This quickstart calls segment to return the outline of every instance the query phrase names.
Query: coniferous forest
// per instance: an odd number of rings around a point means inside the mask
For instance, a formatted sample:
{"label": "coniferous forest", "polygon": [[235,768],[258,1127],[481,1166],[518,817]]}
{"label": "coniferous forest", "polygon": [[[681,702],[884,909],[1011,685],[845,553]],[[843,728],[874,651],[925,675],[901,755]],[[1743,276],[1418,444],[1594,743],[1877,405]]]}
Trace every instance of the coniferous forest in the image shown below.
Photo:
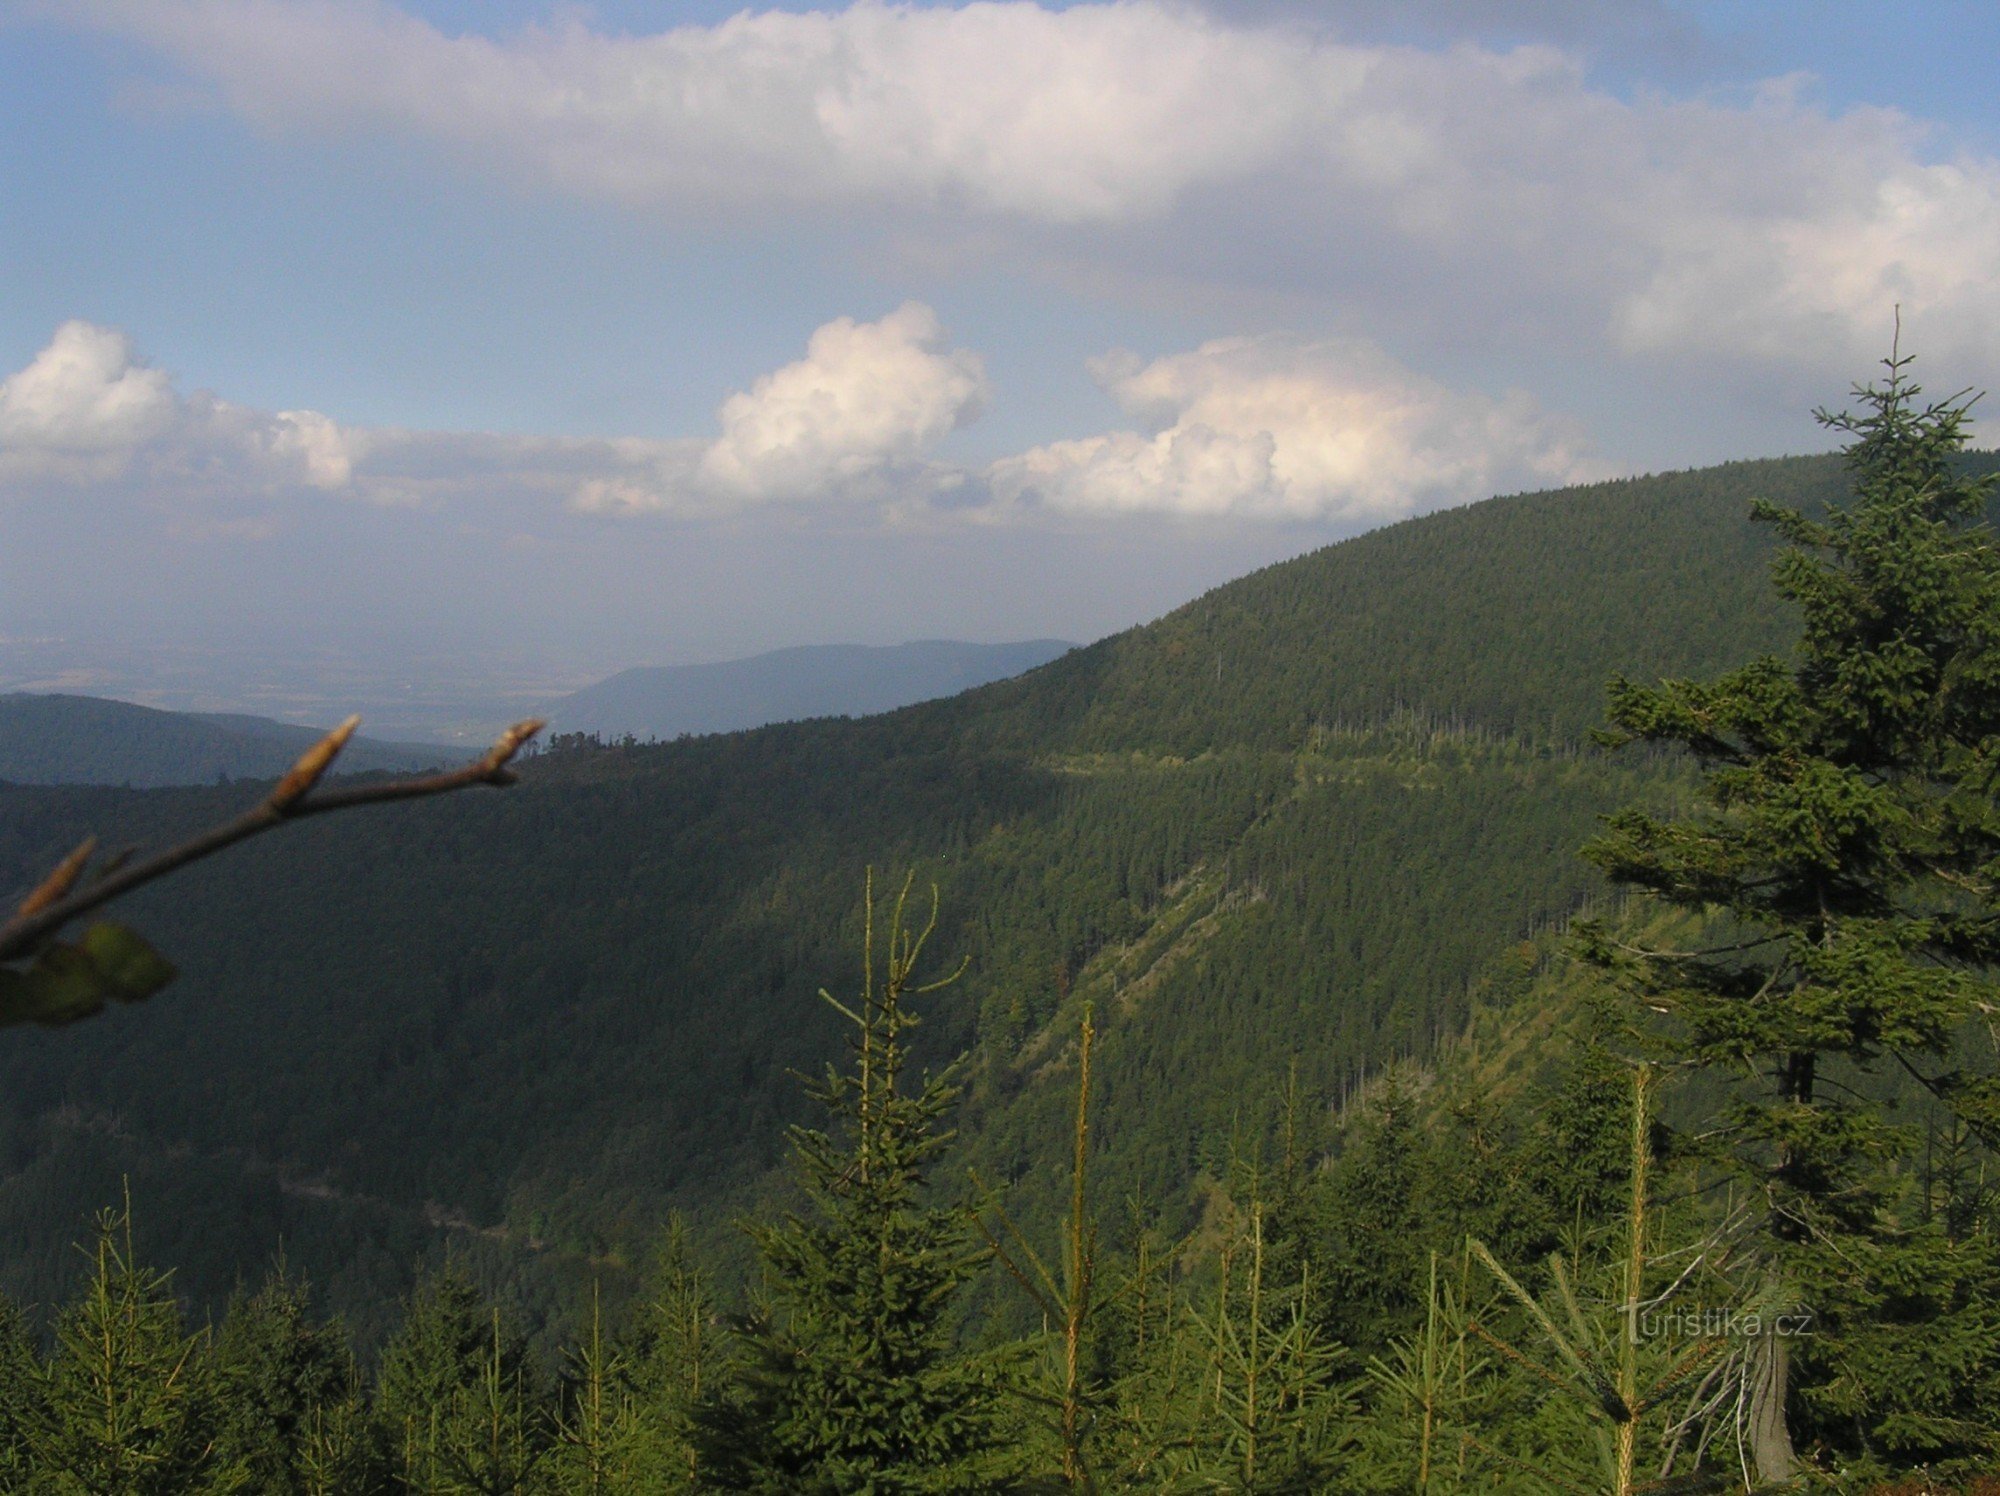
{"label": "coniferous forest", "polygon": [[[67,962],[180,975],[159,992],[64,1024],[0,1026],[0,1489],[57,1492],[1967,1492],[2000,1490],[2000,1073],[1991,1023],[2000,995],[2000,547],[1985,522],[2000,461],[1971,451],[1965,405],[1932,402],[1898,361],[1827,422],[1845,451],[1503,499],[1394,526],[1269,569],[1014,680],[892,713],[645,746],[566,738],[519,764],[519,784],[316,819],[193,865],[119,903],[119,929],[6,968],[0,1011],[20,1015]],[[33,890],[86,833],[158,847],[240,811],[244,785],[187,789],[0,786],[0,884]]]}

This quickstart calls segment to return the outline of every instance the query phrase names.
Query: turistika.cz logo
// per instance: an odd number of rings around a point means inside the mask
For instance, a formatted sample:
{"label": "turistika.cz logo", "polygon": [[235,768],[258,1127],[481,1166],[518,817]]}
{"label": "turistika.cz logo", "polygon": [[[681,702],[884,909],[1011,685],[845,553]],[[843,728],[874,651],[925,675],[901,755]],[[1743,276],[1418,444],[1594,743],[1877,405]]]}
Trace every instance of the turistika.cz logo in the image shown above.
{"label": "turistika.cz logo", "polygon": [[1632,1331],[1639,1340],[1680,1339],[1757,1338],[1768,1335],[1785,1339],[1813,1334],[1815,1319],[1812,1309],[1796,1306],[1781,1309],[1729,1306],[1690,1306],[1642,1309],[1636,1317]]}

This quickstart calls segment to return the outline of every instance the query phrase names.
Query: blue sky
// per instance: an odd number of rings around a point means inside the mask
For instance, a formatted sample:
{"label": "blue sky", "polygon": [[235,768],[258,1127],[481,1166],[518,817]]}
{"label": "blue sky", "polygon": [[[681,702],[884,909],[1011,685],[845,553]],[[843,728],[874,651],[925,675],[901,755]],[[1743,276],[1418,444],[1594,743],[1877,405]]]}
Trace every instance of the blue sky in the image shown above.
{"label": "blue sky", "polygon": [[355,0],[16,0],[0,22],[0,635],[144,647],[333,646],[360,660],[505,647],[579,674],[837,638],[1093,636],[1152,615],[1241,570],[1409,514],[1498,492],[1824,444],[1808,417],[1883,352],[1895,303],[1932,379],[1986,384],[2000,321],[2000,136],[1988,73],[2000,50],[2000,8],[1984,5],[1566,3],[1553,0],[886,5],[872,1],[739,15],[732,5]]}

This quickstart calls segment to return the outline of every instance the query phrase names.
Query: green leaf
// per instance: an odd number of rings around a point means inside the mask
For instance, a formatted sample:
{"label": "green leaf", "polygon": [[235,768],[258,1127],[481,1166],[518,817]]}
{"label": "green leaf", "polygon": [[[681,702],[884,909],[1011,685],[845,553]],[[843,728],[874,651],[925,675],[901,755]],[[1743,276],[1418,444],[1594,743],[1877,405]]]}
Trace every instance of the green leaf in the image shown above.
{"label": "green leaf", "polygon": [[113,995],[126,1002],[142,1001],[162,989],[174,979],[177,970],[142,938],[128,927],[106,921],[94,924],[85,931],[78,944],[106,981],[116,989]]}
{"label": "green leaf", "polygon": [[88,928],[76,944],[50,943],[26,969],[0,968],[0,1026],[24,1023],[62,1025],[93,1016],[109,1002],[141,1002],[170,983],[176,970],[134,931],[115,923],[101,922]]}

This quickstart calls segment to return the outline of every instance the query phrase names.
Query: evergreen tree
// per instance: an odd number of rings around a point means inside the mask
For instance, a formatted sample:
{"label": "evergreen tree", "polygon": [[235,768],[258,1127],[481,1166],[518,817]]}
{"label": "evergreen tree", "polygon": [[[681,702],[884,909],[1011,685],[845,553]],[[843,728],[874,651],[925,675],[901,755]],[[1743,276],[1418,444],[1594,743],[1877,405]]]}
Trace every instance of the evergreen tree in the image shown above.
{"label": "evergreen tree", "polygon": [[257,1293],[237,1295],[217,1336],[211,1356],[218,1412],[218,1446],[223,1456],[244,1468],[253,1490],[273,1496],[309,1489],[311,1471],[302,1460],[335,1408],[352,1403],[357,1395],[355,1369],[340,1326],[313,1321],[307,1287],[289,1275],[282,1260]]}
{"label": "evergreen tree", "polygon": [[628,1353],[606,1340],[597,1288],[593,1285],[592,1312],[586,1340],[566,1352],[560,1408],[555,1421],[556,1441],[548,1469],[551,1489],[560,1496],[627,1496],[690,1490],[690,1471],[682,1449],[661,1438],[632,1389]]}
{"label": "evergreen tree", "polygon": [[[1875,1347],[1838,1346],[1845,1363],[1814,1366],[1815,1378],[1851,1384],[1849,1416],[1818,1431],[1836,1445],[1880,1447],[1897,1432],[1867,1406],[1895,1383],[1897,1353],[1921,1338],[1899,1326],[1895,1344],[1865,1331],[1868,1302],[1913,1269],[1911,1223],[1892,1208],[1893,1166],[1908,1142],[1856,1077],[1886,1061],[1986,1123],[2000,1117],[1992,1086],[1969,1079],[1954,1050],[1962,1025],[1994,990],[1987,976],[2000,954],[2000,803],[2000,552],[1981,518],[1993,480],[1968,477],[1956,460],[1967,439],[1967,399],[1926,403],[1895,352],[1884,383],[1857,387],[1858,410],[1818,418],[1846,436],[1853,500],[1820,518],[1766,503],[1754,511],[1790,543],[1773,568],[1778,593],[1797,609],[1801,630],[1792,658],[1762,657],[1713,681],[1612,682],[1607,742],[1663,744],[1691,752],[1703,770],[1698,810],[1675,820],[1632,808],[1613,817],[1587,854],[1611,876],[1701,920],[1714,937],[1687,950],[1617,940],[1599,926],[1585,930],[1585,953],[1622,977],[1648,1012],[1664,1015],[1670,1056],[1764,1080],[1726,1119],[1730,1162],[1765,1202],[1767,1292],[1811,1293],[1827,1317],[1848,1306],[1847,1329]],[[1757,1469],[1768,1480],[1795,1472],[1793,1421],[1801,1410],[1788,1339],[1767,1336],[1751,1414]],[[1939,1306],[1922,1335],[1951,1340],[1966,1374],[1988,1387],[2000,1362],[2000,1337],[1982,1314]],[[1930,1456],[1966,1455],[1962,1440],[1946,1438]],[[1851,1385],[1865,1365],[1871,1387]]]}
{"label": "evergreen tree", "polygon": [[40,1486],[53,1492],[95,1496],[173,1496],[242,1489],[244,1473],[223,1458],[218,1448],[216,1411],[202,1354],[206,1336],[187,1334],[168,1278],[139,1264],[134,1253],[129,1202],[122,1210],[101,1212],[91,1253],[92,1272],[76,1299],[57,1316],[55,1353],[45,1369],[41,1409],[27,1437]]}
{"label": "evergreen tree", "polygon": [[682,1220],[672,1216],[637,1309],[635,1326],[617,1364],[614,1389],[632,1409],[654,1483],[649,1489],[685,1493],[699,1488],[700,1463],[695,1441],[695,1414],[711,1398],[732,1369],[732,1350],[709,1275],[695,1259]]}
{"label": "evergreen tree", "polygon": [[1427,1130],[1402,1077],[1392,1073],[1355,1119],[1351,1136],[1325,1177],[1317,1200],[1301,1202],[1302,1225],[1317,1219],[1324,1232],[1322,1246],[1305,1254],[1308,1262],[1321,1252],[1328,1257],[1329,1308],[1343,1342],[1364,1346],[1409,1322],[1420,1306],[1436,1203],[1433,1191],[1442,1178],[1433,1134]]}
{"label": "evergreen tree", "polygon": [[298,1434],[294,1457],[298,1490],[302,1496],[366,1496],[391,1489],[385,1452],[364,1399],[356,1392],[337,1402],[319,1404],[311,1410]]}
{"label": "evergreen tree", "polygon": [[32,1465],[31,1437],[43,1415],[43,1394],[41,1370],[32,1335],[21,1310],[10,1300],[0,1294],[0,1491],[24,1488]]}
{"label": "evergreen tree", "polygon": [[1346,1451],[1351,1404],[1335,1374],[1342,1352],[1320,1334],[1310,1267],[1301,1267],[1297,1282],[1282,1284],[1269,1279],[1263,1202],[1253,1197],[1245,1210],[1230,1207],[1213,1304],[1192,1316],[1192,1328],[1202,1350],[1191,1455],[1184,1469],[1205,1487],[1245,1493],[1305,1493],[1325,1490]]}
{"label": "evergreen tree", "polygon": [[982,1260],[964,1212],[928,1202],[930,1171],[953,1137],[944,1124],[959,1091],[950,1070],[905,1089],[909,1034],[919,1021],[906,999],[941,988],[957,976],[918,985],[914,972],[936,921],[936,896],[926,927],[914,933],[904,924],[908,879],[887,920],[883,979],[875,981],[875,902],[871,876],[864,912],[862,989],[851,1007],[821,992],[853,1025],[853,1065],[844,1072],[831,1067],[809,1093],[828,1113],[832,1130],[793,1129],[797,1169],[813,1213],[752,1229],[766,1269],[773,1305],[744,1324],[748,1361],[734,1396],[707,1411],[703,1429],[710,1481],[724,1489],[778,1493],[927,1493],[994,1489],[975,1466],[991,1437],[993,1390],[982,1370],[954,1355],[947,1319],[955,1295]]}
{"label": "evergreen tree", "polygon": [[1199,1394],[1204,1346],[1198,1343],[1180,1284],[1179,1252],[1148,1221],[1140,1201],[1128,1201],[1134,1235],[1126,1253],[1109,1265],[1113,1287],[1099,1341],[1111,1380],[1106,1402],[1093,1427],[1096,1469],[1103,1472],[1103,1490],[1156,1490],[1170,1481],[1169,1469],[1179,1461],[1188,1442],[1189,1409]]}
{"label": "evergreen tree", "polygon": [[504,1333],[498,1308],[490,1311],[488,1331],[474,1381],[451,1400],[437,1443],[435,1471],[439,1490],[471,1496],[527,1496],[545,1490],[544,1465],[550,1451],[546,1410],[541,1406],[521,1342]]}
{"label": "evergreen tree", "polygon": [[523,1344],[503,1331],[498,1311],[487,1308],[476,1286],[456,1265],[448,1264],[413,1293],[402,1324],[383,1352],[377,1380],[376,1413],[392,1466],[405,1490],[511,1492],[522,1490],[541,1455],[540,1421]]}
{"label": "evergreen tree", "polygon": [[1371,1357],[1367,1369],[1371,1404],[1358,1429],[1357,1473],[1368,1489],[1410,1491],[1413,1496],[1430,1496],[1462,1485],[1465,1450],[1463,1431],[1477,1407],[1473,1383],[1486,1364],[1472,1343],[1464,1283],[1440,1282],[1438,1258],[1434,1251],[1429,1267],[1424,1320],[1415,1334],[1392,1339],[1385,1357]]}
{"label": "evergreen tree", "polygon": [[1063,1223],[1060,1265],[1053,1272],[1004,1210],[998,1212],[997,1230],[980,1221],[979,1227],[999,1263],[1019,1283],[1042,1318],[1046,1333],[1013,1390],[1030,1404],[1050,1411],[1046,1432],[1053,1434],[1062,1487],[1072,1490],[1095,1490],[1093,1440],[1106,1401],[1097,1321],[1108,1301],[1098,1286],[1098,1236],[1089,1201],[1091,1065],[1096,1032],[1092,1007],[1086,1002],[1080,1019],[1076,1056],[1078,1079],[1072,1136],[1070,1209]]}

